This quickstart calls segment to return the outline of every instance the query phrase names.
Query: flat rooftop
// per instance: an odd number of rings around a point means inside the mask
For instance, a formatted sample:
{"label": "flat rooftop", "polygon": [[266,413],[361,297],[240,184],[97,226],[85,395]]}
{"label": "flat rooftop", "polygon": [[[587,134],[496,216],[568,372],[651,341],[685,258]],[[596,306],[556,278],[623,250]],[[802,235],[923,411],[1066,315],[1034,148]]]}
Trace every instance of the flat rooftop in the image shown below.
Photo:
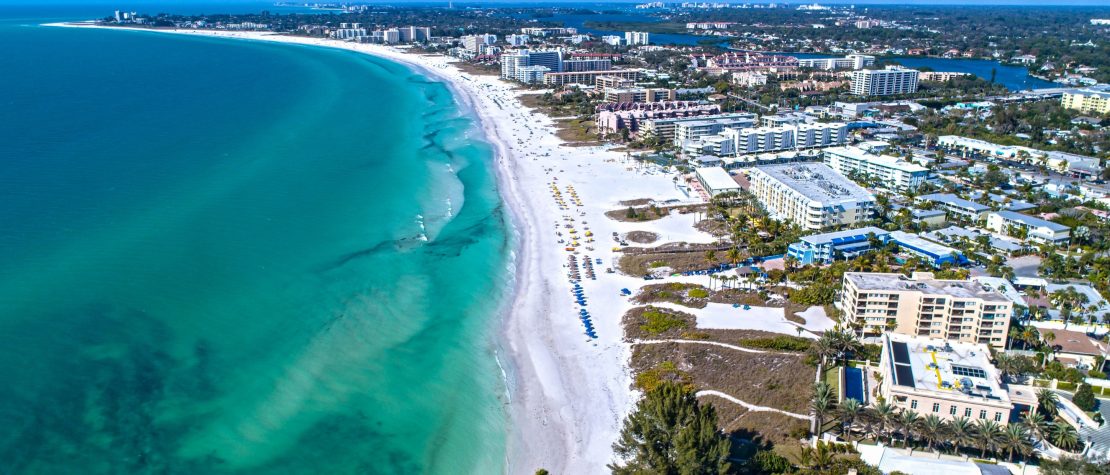
{"label": "flat rooftop", "polygon": [[[909,173],[917,173],[928,172],[928,168],[909,162],[903,160],[898,157],[887,155],[875,155],[856,147],[836,147],[825,149],[824,153],[833,154],[866,162],[887,168],[895,169]],[[886,145],[886,141],[881,143]]]}
{"label": "flat rooftop", "polygon": [[691,127],[696,127],[708,125],[723,124],[754,123],[754,117],[738,116],[734,116],[730,117],[705,117],[688,120],[675,121],[676,126]]}
{"label": "flat rooftop", "polygon": [[656,124],[665,124],[670,123],[675,124],[709,120],[720,121],[724,121],[744,119],[755,121],[755,115],[750,113],[726,113],[724,114],[713,114],[690,117],[679,117],[659,118],[649,119],[655,121]]}
{"label": "flat rooftop", "polygon": [[737,189],[741,187],[728,172],[721,167],[705,167],[695,169],[698,176],[705,182],[707,186],[713,190]]}
{"label": "flat rooftop", "polygon": [[869,234],[873,234],[877,237],[888,235],[888,231],[872,226],[859,228],[811,235],[801,237],[800,240],[814,245],[833,244],[837,244],[843,242],[853,242],[866,239]]}
{"label": "flat rooftop", "polygon": [[1040,227],[1044,227],[1057,232],[1069,230],[1070,228],[1064,225],[1032,216],[1019,213],[1012,211],[1000,211],[996,213],[1006,219],[1023,223],[1029,226]]}
{"label": "flat rooftop", "polygon": [[931,273],[914,273],[914,277],[906,277],[899,273],[866,273],[850,272],[844,274],[845,279],[853,283],[855,287],[861,290],[874,291],[884,290],[897,291],[919,291],[927,294],[951,296],[957,298],[977,298],[992,302],[1010,302],[1005,296],[996,290],[990,289],[975,281],[951,280],[934,279]]}
{"label": "flat rooftop", "polygon": [[[989,350],[983,345],[937,339],[917,338],[905,335],[889,333],[883,336],[884,352],[890,354],[886,364],[892,365],[895,386],[945,395],[958,395],[981,398],[1006,403],[1010,402],[1008,392],[1001,387],[998,370],[991,364]],[[922,412],[930,409],[922,407]]]}
{"label": "flat rooftop", "polygon": [[947,193],[936,193],[918,196],[916,200],[936,202],[954,205],[962,208],[971,210],[976,212],[987,211],[991,209],[990,207],[979,203],[961,198],[953,194]]}
{"label": "flat rooftop", "polygon": [[925,252],[935,258],[939,258],[947,256],[954,256],[960,253],[957,250],[925,239],[920,236],[900,231],[894,231],[890,233],[890,238],[896,241],[902,246],[907,246],[919,251]]}
{"label": "flat rooftop", "polygon": [[825,203],[830,202],[867,202],[875,200],[872,194],[854,182],[841,175],[828,166],[822,163],[800,163],[778,165],[760,166],[753,169],[764,173],[812,201]]}

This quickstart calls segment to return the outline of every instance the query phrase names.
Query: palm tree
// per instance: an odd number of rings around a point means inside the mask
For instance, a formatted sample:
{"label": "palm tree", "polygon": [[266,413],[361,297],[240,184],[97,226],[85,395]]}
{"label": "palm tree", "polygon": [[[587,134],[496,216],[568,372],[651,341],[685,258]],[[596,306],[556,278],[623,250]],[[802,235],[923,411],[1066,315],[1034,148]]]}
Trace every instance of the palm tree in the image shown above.
{"label": "palm tree", "polygon": [[1007,342],[1008,346],[1007,349],[1013,349],[1013,345],[1021,336],[1021,330],[1019,330],[1017,326],[1011,326],[1008,333],[1008,338]]}
{"label": "palm tree", "polygon": [[893,435],[892,431],[896,417],[895,407],[890,403],[884,400],[878,403],[874,409],[874,417],[878,422],[879,428],[878,439],[889,429],[891,431],[889,439],[891,444],[893,444]]}
{"label": "palm tree", "polygon": [[981,419],[976,421],[975,426],[976,434],[976,444],[981,450],[981,458],[985,458],[988,450],[992,451],[996,450],[998,444],[1001,437],[1001,428],[995,421],[986,419]]}
{"label": "palm tree", "polygon": [[1031,326],[1026,326],[1022,331],[1021,335],[1021,339],[1025,345],[1032,345],[1036,343],[1039,339],[1039,334],[1035,327]]}
{"label": "palm tree", "polygon": [[835,456],[835,454],[830,445],[819,441],[814,452],[813,461],[813,468],[819,472],[823,471],[833,463]]}
{"label": "palm tree", "polygon": [[851,442],[851,430],[854,423],[862,411],[862,407],[859,401],[853,398],[848,398],[838,407],[842,424],[842,433],[847,441]]}
{"label": "palm tree", "polygon": [[817,357],[821,365],[824,366],[829,358],[836,355],[836,350],[832,344],[832,338],[827,337],[827,332],[812,344],[809,351],[816,357]]}
{"label": "palm tree", "polygon": [[706,250],[704,256],[707,263],[711,266],[715,265],[717,263],[716,256],[716,251],[711,249],[710,250]]}
{"label": "palm tree", "polygon": [[[903,410],[898,417],[898,423],[902,430],[903,436],[904,447],[908,449],[917,425],[920,421],[919,415],[914,410]],[[912,456],[912,449],[909,450]]]}
{"label": "palm tree", "polygon": [[1079,437],[1077,431],[1070,425],[1066,423],[1056,423],[1052,425],[1049,433],[1049,437],[1052,444],[1061,449],[1071,451],[1078,447],[1079,443]]}
{"label": "palm tree", "polygon": [[734,267],[743,259],[742,254],[739,248],[734,247],[727,250],[726,257],[727,261],[731,263]]}
{"label": "palm tree", "polygon": [[975,432],[974,427],[970,420],[964,417],[958,417],[948,424],[950,441],[952,442],[954,450],[958,454],[961,448],[975,443]]}
{"label": "palm tree", "polygon": [[814,394],[811,402],[810,407],[813,412],[815,425],[814,436],[819,438],[823,430],[823,424],[825,417],[831,413],[833,409],[831,390],[828,384],[824,382],[819,382],[814,387]]}
{"label": "palm tree", "polygon": [[800,449],[795,457],[795,462],[799,467],[807,469],[812,468],[814,461],[815,452],[813,447],[806,445]]}
{"label": "palm tree", "polygon": [[1018,364],[1017,360],[1011,356],[1005,353],[998,353],[995,357],[995,365],[999,370],[1001,374],[1001,378],[1005,381],[1008,380],[1010,374],[1014,372],[1017,368]]}
{"label": "palm tree", "polygon": [[1013,457],[1015,449],[1022,455],[1032,448],[1029,443],[1029,433],[1023,424],[1009,424],[1002,430],[999,442],[1000,447],[1004,449],[1008,452],[1008,461],[1013,462]]}
{"label": "palm tree", "polygon": [[[935,414],[928,414],[922,421],[919,428],[921,437],[926,441],[928,450],[932,450],[935,442],[943,438],[947,426],[946,422]],[[938,450],[938,459],[940,454]]]}
{"label": "palm tree", "polygon": [[848,329],[844,328],[839,328],[827,333],[832,334],[833,343],[838,352],[840,357],[846,359],[848,354],[858,352],[862,345],[855,333]]}
{"label": "palm tree", "polygon": [[1058,395],[1050,389],[1046,388],[1042,388],[1037,391],[1036,396],[1039,408],[1044,414],[1050,417],[1054,417],[1057,413]]}
{"label": "palm tree", "polygon": [[1026,428],[1032,438],[1037,442],[1043,441],[1049,428],[1049,423],[1045,421],[1045,417],[1036,411],[1031,410],[1026,412],[1021,424]]}

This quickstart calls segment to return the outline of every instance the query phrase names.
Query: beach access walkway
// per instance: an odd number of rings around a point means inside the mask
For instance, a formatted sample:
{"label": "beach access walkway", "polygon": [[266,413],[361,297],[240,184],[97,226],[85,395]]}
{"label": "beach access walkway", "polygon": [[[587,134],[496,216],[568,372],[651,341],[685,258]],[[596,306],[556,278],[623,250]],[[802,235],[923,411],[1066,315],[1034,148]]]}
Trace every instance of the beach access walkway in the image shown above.
{"label": "beach access walkway", "polygon": [[745,402],[725,393],[714,390],[701,390],[696,393],[697,397],[710,396],[716,396],[728,400],[753,412],[773,412],[785,415],[790,417],[808,421],[812,421],[812,416],[803,415],[765,406],[758,406]]}

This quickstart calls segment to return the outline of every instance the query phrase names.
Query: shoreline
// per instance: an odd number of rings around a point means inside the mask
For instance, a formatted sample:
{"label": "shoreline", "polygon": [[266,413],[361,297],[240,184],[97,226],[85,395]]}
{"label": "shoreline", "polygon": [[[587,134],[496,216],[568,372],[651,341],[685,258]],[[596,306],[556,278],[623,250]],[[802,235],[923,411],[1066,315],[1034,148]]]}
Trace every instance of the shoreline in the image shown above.
{"label": "shoreline", "polygon": [[[560,277],[565,256],[553,233],[541,233],[541,219],[557,219],[561,213],[543,188],[556,167],[570,168],[566,161],[576,158],[616,167],[623,155],[600,147],[576,148],[561,147],[551,119],[523,107],[515,97],[521,93],[495,77],[466,75],[451,64],[454,58],[408,54],[391,47],[276,34],[269,32],[235,32],[204,30],[141,29],[74,23],[53,23],[46,26],[112,29],[259,41],[340,49],[366,54],[405,65],[417,73],[445,83],[465,110],[474,114],[484,138],[494,148],[494,170],[511,225],[513,288],[501,302],[495,357],[503,375],[508,397],[505,472],[529,474],[542,467],[554,473],[603,473],[612,458],[611,444],[616,441],[623,418],[634,403],[628,359],[632,352],[620,329],[620,318],[630,305],[616,295],[619,288],[637,279],[605,277],[611,281],[607,296],[591,291],[591,311],[597,312],[599,340],[587,340],[581,333],[581,324],[572,317],[577,308],[569,298],[553,298],[569,290],[568,284],[550,276]],[[619,188],[595,173],[587,173],[582,179],[559,183],[571,183],[589,200],[593,188]],[[587,209],[596,230],[608,208]],[[649,193],[650,186],[632,184],[636,192]],[[611,257],[602,241],[596,254]],[[588,289],[597,284],[584,282]]]}

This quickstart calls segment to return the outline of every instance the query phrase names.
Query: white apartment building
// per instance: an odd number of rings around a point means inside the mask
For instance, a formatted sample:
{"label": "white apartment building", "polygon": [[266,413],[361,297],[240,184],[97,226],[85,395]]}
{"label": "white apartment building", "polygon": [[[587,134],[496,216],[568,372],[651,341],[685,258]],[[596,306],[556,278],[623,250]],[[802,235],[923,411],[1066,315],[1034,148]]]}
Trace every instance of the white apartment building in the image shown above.
{"label": "white apartment building", "polygon": [[511,35],[507,35],[505,39],[508,44],[512,46],[524,46],[530,41],[530,37],[527,35],[519,34],[515,34]]}
{"label": "white apartment building", "polygon": [[791,126],[795,128],[795,148],[799,149],[820,148],[845,144],[847,140],[847,123],[835,122],[837,123],[801,123]]}
{"label": "white apartment building", "polygon": [[650,44],[650,34],[647,32],[625,32],[625,44],[629,46],[642,45],[646,45]]}
{"label": "white apartment building", "polygon": [[614,46],[618,47],[622,45],[623,39],[621,36],[613,35],[606,35],[601,37],[601,41],[607,45]]}
{"label": "white apartment building", "polygon": [[1032,241],[1045,243],[1066,245],[1070,239],[1070,230],[1068,226],[1012,211],[998,211],[987,214],[987,228],[997,233],[1013,236],[1015,232],[1025,233],[1025,239]]}
{"label": "white apartment building", "polygon": [[431,40],[431,28],[427,27],[407,26],[407,27],[398,28],[400,36],[400,42],[405,43],[425,42]]}
{"label": "white apartment building", "polygon": [[354,40],[368,35],[366,28],[340,28],[332,31],[332,37],[341,40]]}
{"label": "white apartment building", "polygon": [[881,70],[861,70],[853,71],[851,75],[851,94],[862,96],[873,96],[907,94],[917,92],[919,72],[915,70],[894,66]]}
{"label": "white apartment building", "polygon": [[863,336],[877,336],[886,332],[987,345],[999,348],[1005,347],[1014,303],[1002,293],[973,280],[943,280],[934,278],[932,273],[916,272],[910,277],[895,273],[865,273],[849,272],[844,275],[842,295],[838,305],[848,323],[861,325]]}
{"label": "white apartment building", "polygon": [[685,153],[708,153],[720,156],[753,154],[788,150],[816,148],[843,145],[847,139],[847,123],[803,123],[795,125],[752,127],[750,124],[746,126],[728,126],[713,134],[703,134],[699,137],[695,136],[688,140],[679,141],[676,133],[676,144],[681,146]]}
{"label": "white apartment building", "polygon": [[991,353],[985,345],[912,337],[895,334],[884,334],[881,343],[879,395],[902,410],[911,410],[923,416],[933,415],[943,420],[967,419],[971,422],[987,420],[1006,426],[1011,418],[1015,401],[1036,407],[1036,397],[1032,394],[1023,394],[1020,390],[1011,395],[1009,388],[1003,385],[1000,373],[991,362]]}
{"label": "white apartment building", "polygon": [[704,137],[718,134],[727,129],[734,128],[751,127],[755,122],[757,117],[753,114],[730,114],[725,116],[708,118],[678,121],[674,122],[674,144],[681,146],[687,143],[696,141]]}
{"label": "white apartment building", "polygon": [[492,34],[480,34],[478,35],[473,35],[465,36],[461,38],[464,48],[469,51],[475,53],[480,53],[482,46],[495,44],[497,41],[497,36]]}
{"label": "white apartment building", "polygon": [[954,79],[971,76],[971,73],[957,72],[940,72],[928,71],[919,73],[919,81],[928,81],[945,82]]}
{"label": "white apartment building", "polygon": [[586,58],[584,59],[566,59],[562,60],[562,66],[560,71],[567,72],[596,71],[599,70],[612,70],[612,60],[607,58]]}
{"label": "white apartment building", "polygon": [[559,72],[563,70],[563,52],[559,50],[541,50],[537,51],[519,50],[514,52],[501,54],[501,77],[526,83],[537,83],[543,81],[543,74],[539,72],[541,67],[547,69],[542,72]]}
{"label": "white apartment building", "polygon": [[792,222],[807,230],[818,230],[833,226],[854,226],[870,219],[875,207],[874,195],[820,162],[765,166],[752,168],[750,172],[750,190],[775,218]]}
{"label": "white apartment building", "polygon": [[861,149],[854,147],[836,147],[823,150],[823,161],[833,169],[842,174],[848,175],[854,172],[875,178],[892,190],[900,191],[915,190],[928,179],[929,170],[922,166],[904,161],[897,157],[871,154]]}
{"label": "white apartment building", "polygon": [[842,69],[846,69],[859,70],[868,67],[874,66],[876,57],[868,55],[851,54],[841,58],[799,58],[799,67],[804,68],[811,68],[827,70]]}
{"label": "white apartment building", "polygon": [[740,71],[732,74],[732,82],[737,85],[744,87],[762,86],[768,83],[768,76],[766,73],[753,71]]}

